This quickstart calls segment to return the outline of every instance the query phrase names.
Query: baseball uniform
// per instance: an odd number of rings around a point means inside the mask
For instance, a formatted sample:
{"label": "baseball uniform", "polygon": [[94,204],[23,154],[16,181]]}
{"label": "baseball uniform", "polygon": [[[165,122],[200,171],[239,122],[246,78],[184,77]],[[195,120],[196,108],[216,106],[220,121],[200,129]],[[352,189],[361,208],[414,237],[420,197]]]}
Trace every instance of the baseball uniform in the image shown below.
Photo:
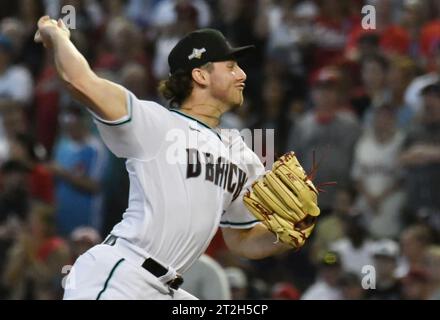
{"label": "baseball uniform", "polygon": [[121,222],[114,227],[104,244],[100,244],[79,257],[67,279],[64,299],[193,299],[195,298],[181,289],[171,289],[168,284],[189,268],[206,249],[219,227],[250,228],[259,222],[246,210],[242,201],[242,195],[255,179],[264,174],[264,167],[255,153],[245,145],[238,131],[213,129],[199,121],[177,110],[169,110],[154,102],[139,100],[128,90],[126,94],[128,114],[117,121],[106,121],[95,116],[97,126],[104,141],[110,150],[119,157],[127,158],[126,165],[130,180],[129,203]]}

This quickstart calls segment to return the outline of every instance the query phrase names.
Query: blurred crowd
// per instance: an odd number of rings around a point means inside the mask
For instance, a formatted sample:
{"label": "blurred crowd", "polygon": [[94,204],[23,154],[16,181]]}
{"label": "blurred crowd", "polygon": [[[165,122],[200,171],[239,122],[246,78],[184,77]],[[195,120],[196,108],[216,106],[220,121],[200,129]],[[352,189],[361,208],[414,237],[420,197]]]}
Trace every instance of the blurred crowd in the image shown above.
{"label": "blurred crowd", "polygon": [[[73,41],[99,75],[123,85],[140,98],[166,104],[156,93],[158,81],[168,76],[167,55],[183,35],[201,26],[220,29],[233,45],[256,44],[255,53],[239,63],[248,75],[244,106],[223,116],[222,126],[226,128],[275,129],[275,155],[294,149],[307,171],[315,171],[315,182],[322,190],[319,200],[322,213],[313,235],[302,250],[258,261],[241,260],[228,252],[218,232],[206,253],[194,268],[201,271],[189,271],[186,286],[201,298],[238,299],[440,299],[440,109],[440,2],[435,0],[46,0],[1,1],[0,15],[0,299],[60,299],[64,278],[76,257],[101,240],[121,218],[127,204],[128,180],[123,160],[113,156],[102,143],[87,111],[67,95],[46,52],[33,41],[37,21],[44,13],[58,19],[71,11],[62,10],[67,4],[75,7]],[[373,5],[375,9],[375,29],[362,29],[363,5]],[[325,186],[335,180],[337,186]]]}

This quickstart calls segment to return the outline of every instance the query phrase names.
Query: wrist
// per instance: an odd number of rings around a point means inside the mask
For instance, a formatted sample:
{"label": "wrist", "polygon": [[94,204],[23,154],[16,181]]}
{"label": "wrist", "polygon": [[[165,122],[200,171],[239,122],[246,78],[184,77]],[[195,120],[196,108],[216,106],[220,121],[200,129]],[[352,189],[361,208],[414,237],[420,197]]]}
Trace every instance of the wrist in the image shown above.
{"label": "wrist", "polygon": [[55,44],[61,42],[70,41],[70,34],[69,34],[62,30],[57,28],[58,29],[54,29],[49,35],[50,40],[52,44]]}

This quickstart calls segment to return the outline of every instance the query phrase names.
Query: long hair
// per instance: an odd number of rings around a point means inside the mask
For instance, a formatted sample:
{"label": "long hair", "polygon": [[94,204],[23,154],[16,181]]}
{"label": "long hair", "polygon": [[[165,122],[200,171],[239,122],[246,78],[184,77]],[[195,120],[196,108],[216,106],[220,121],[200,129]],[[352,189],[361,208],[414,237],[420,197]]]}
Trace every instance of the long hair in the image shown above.
{"label": "long hair", "polygon": [[178,71],[171,75],[170,75],[168,79],[162,80],[159,84],[158,90],[161,95],[168,101],[170,106],[175,107],[180,106],[190,95],[192,91],[193,87],[193,82],[192,77],[190,72],[186,71]]}
{"label": "long hair", "polygon": [[[192,77],[191,71],[179,70],[169,76],[169,78],[160,82],[158,88],[159,93],[168,101],[171,107],[179,107],[190,95],[193,89],[194,85]],[[201,68],[210,72],[214,69],[212,62],[209,62],[200,67]]]}

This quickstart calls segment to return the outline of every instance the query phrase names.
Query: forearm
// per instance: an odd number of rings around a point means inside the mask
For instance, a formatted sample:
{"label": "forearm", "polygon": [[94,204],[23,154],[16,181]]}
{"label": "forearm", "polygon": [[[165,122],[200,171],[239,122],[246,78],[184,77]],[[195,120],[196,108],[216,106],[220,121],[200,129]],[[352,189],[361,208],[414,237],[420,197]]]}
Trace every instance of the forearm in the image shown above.
{"label": "forearm", "polygon": [[56,68],[61,79],[70,85],[74,86],[76,88],[80,89],[82,84],[86,81],[82,80],[87,77],[96,77],[85,58],[77,49],[68,37],[61,33],[54,33],[51,35],[52,51],[53,57]]}
{"label": "forearm", "polygon": [[250,229],[236,229],[226,228],[222,229],[225,242],[230,250],[235,254],[250,259],[262,259],[273,255],[280,254],[292,248],[287,245],[277,241],[277,237],[261,224],[259,224]]}
{"label": "forearm", "polygon": [[38,25],[39,29],[35,37],[35,41],[42,42],[52,55],[57,71],[65,86],[74,97],[89,108],[97,115],[102,118],[109,121],[115,121],[127,115],[126,100],[126,90],[119,85],[105,79],[98,77],[91,69],[87,61],[70,40],[70,34],[67,28],[60,19],[57,23],[46,16],[40,19]]}

